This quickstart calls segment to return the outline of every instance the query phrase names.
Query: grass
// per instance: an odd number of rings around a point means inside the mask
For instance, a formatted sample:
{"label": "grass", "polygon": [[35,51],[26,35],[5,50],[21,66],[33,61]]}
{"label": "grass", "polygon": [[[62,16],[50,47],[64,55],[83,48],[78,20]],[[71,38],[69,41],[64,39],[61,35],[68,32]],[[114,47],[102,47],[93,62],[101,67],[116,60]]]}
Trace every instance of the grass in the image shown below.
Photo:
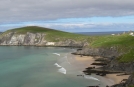
{"label": "grass", "polygon": [[121,56],[116,59],[120,62],[134,62],[134,37],[129,35],[130,34],[122,34],[124,35],[116,36],[118,35],[114,36],[110,35],[97,37],[96,40],[94,40],[91,44],[91,46],[96,47],[101,47],[105,48],[110,47],[116,47],[119,53],[123,53],[125,54]]}
{"label": "grass", "polygon": [[40,33],[48,32],[52,31],[50,32],[54,31],[52,32],[57,31],[52,29],[40,27],[34,26],[28,26],[26,27],[18,28],[6,31],[6,33],[11,32],[16,32],[16,34],[24,34],[28,32],[34,33],[38,33],[36,32]]}
{"label": "grass", "polygon": [[[134,41],[133,42],[134,38],[134,37],[127,34],[124,35],[116,36],[109,35],[105,36],[100,36],[96,37],[96,40],[95,40],[90,44],[95,47],[101,47],[99,46],[103,47],[102,46],[104,47],[108,47],[120,45],[120,46],[133,45]],[[127,44],[126,45],[126,43],[127,43]]]}

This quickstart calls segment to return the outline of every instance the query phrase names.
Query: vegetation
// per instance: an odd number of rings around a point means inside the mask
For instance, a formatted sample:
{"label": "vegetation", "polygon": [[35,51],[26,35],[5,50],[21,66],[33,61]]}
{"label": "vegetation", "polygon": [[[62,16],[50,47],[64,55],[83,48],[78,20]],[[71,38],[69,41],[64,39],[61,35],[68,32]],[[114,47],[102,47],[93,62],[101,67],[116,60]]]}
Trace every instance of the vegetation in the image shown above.
{"label": "vegetation", "polygon": [[117,52],[123,53],[125,54],[117,58],[119,62],[131,62],[129,61],[133,62],[134,60],[134,37],[128,34],[123,34],[121,35],[117,36],[119,35],[111,36],[113,35],[101,36],[95,38],[94,41],[91,42],[91,46],[94,47],[101,47],[105,48],[110,47],[117,47],[115,48],[119,51]]}

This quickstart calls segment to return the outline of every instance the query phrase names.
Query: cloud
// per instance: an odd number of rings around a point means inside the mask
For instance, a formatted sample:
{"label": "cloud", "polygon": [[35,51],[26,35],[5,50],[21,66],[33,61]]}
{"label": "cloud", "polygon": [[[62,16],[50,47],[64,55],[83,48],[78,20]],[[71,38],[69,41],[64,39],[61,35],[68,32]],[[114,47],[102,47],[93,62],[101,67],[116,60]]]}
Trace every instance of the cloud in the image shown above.
{"label": "cloud", "polygon": [[123,16],[134,15],[134,1],[132,0],[124,0],[126,1],[118,0],[0,0],[0,23],[13,22],[27,21],[44,20],[51,20],[65,18],[84,18],[88,17],[105,16],[110,16],[114,17],[119,16]]}

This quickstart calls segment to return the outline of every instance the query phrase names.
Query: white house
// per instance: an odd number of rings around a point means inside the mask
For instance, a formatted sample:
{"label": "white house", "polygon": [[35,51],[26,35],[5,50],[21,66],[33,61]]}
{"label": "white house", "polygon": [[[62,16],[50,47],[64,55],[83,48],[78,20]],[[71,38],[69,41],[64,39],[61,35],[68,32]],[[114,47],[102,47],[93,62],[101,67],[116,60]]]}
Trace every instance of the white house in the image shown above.
{"label": "white house", "polygon": [[114,36],[116,34],[110,34]]}
{"label": "white house", "polygon": [[132,31],[129,35],[133,36],[134,34]]}

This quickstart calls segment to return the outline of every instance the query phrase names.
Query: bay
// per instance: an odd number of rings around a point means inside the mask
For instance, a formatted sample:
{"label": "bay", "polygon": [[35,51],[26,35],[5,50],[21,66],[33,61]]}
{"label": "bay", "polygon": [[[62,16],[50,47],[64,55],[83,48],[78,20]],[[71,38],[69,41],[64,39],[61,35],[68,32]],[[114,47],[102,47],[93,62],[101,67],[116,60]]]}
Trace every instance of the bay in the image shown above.
{"label": "bay", "polygon": [[[77,77],[77,75],[81,73],[77,67],[73,65],[70,65],[66,59],[66,57],[72,57],[71,54],[71,52],[76,51],[73,49],[56,47],[41,47],[23,46],[1,46],[0,49],[0,87],[85,87],[90,85],[94,85],[101,84],[101,82],[99,81],[94,80],[90,79],[86,79],[82,77]],[[102,83],[102,87],[104,86]],[[58,64],[59,66],[56,65]]]}

